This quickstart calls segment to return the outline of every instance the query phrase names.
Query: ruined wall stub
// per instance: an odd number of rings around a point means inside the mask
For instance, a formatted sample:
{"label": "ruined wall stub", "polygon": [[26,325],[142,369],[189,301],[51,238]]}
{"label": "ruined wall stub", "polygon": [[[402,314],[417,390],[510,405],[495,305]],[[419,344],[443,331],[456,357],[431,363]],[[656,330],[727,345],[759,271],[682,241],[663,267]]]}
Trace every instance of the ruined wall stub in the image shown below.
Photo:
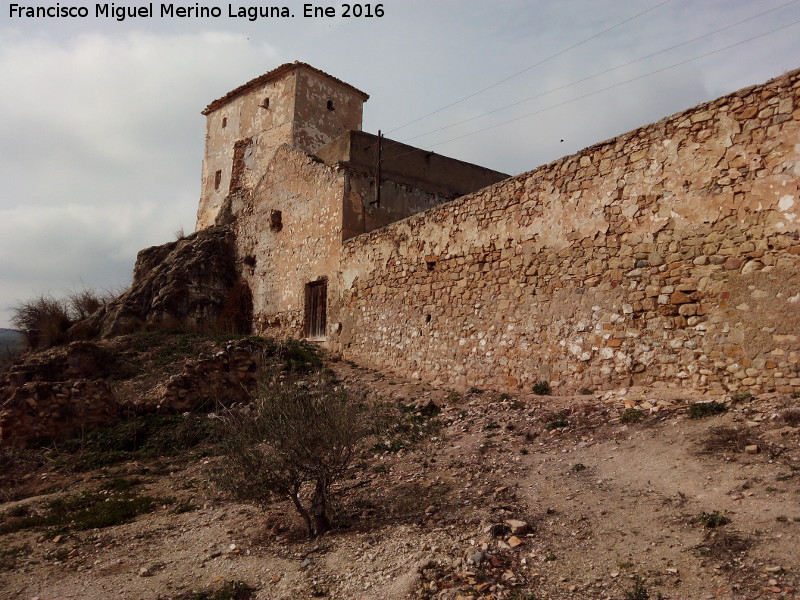
{"label": "ruined wall stub", "polygon": [[379,368],[459,387],[529,388],[538,379],[569,389],[660,383],[725,393],[738,390],[800,392],[800,70],[763,84],[745,89],[620,136],[410,218],[344,242],[337,296],[330,304],[329,345],[344,356]]}
{"label": "ruined wall stub", "polygon": [[362,106],[369,96],[350,85],[304,63],[295,62],[285,64],[237,88],[210,104],[203,112],[206,117],[205,151],[202,170],[201,196],[198,210],[196,230],[212,226],[226,198],[232,193],[247,194],[253,189],[280,145],[288,144],[310,155],[347,130],[361,128]]}

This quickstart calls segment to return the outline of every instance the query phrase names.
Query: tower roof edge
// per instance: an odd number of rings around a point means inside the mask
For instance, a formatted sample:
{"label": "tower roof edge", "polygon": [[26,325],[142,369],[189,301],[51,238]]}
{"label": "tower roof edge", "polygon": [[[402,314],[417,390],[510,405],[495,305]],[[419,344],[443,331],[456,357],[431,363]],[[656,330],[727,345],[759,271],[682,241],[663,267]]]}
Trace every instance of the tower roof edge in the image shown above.
{"label": "tower roof edge", "polygon": [[237,87],[221,97],[211,102],[200,114],[207,115],[225,105],[235,98],[247,92],[251,89],[266,82],[280,77],[297,69],[304,68],[323,76],[335,82],[348,88],[352,91],[361,96],[365,103],[369,98],[369,95],[355,87],[329,74],[306,63],[300,61],[296,61],[291,63],[285,63],[272,70],[257,77]]}

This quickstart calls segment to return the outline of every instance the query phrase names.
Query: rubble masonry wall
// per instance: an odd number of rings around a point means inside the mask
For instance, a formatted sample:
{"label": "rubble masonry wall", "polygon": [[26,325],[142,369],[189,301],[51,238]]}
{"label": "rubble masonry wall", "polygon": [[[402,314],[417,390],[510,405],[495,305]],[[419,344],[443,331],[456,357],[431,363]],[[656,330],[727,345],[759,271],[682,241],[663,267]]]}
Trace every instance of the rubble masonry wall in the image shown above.
{"label": "rubble masonry wall", "polygon": [[799,392],[800,380],[800,70],[726,96],[601,143],[532,171],[345,242],[334,297],[330,299],[328,345],[350,358],[388,370],[459,387],[528,388],[540,379],[570,389],[662,383],[723,393],[736,390]]}

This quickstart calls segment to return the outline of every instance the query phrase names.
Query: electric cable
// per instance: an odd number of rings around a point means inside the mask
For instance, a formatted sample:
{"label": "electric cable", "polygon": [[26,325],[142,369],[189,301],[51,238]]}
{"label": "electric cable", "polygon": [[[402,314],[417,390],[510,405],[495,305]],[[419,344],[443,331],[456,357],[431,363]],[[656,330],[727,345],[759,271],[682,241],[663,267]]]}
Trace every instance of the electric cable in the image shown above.
{"label": "electric cable", "polygon": [[[576,97],[493,125],[429,145],[428,148],[439,146],[518,121],[598,94],[674,68],[724,51],[729,49],[761,38],[776,32],[796,25],[800,23],[799,19],[766,32],[726,46],[673,64],[594,91]],[[415,149],[415,150],[388,157],[385,160],[392,160],[414,152],[430,152],[426,149]]]}
{"label": "electric cable", "polygon": [[433,111],[386,132],[387,133],[392,133],[440,112],[478,95],[493,88],[554,59],[564,54],[569,51],[644,15],[672,1],[673,0],[664,0],[658,4],[620,22],[589,37],[543,59],[536,63],[486,87]]}
{"label": "electric cable", "polygon": [[686,45],[727,30],[775,11],[800,1],[800,0],[790,0],[790,1],[729,25],[649,54],[607,69],[535,95],[471,117],[404,139],[403,143],[457,126],[507,109],[556,92],[625,67]]}

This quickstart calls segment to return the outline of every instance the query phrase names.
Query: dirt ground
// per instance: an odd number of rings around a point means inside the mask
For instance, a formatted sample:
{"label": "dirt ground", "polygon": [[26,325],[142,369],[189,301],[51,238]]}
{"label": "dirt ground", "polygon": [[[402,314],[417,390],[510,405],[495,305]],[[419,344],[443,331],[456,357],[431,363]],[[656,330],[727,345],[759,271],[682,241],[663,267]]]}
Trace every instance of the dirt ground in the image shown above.
{"label": "dirt ground", "polygon": [[424,436],[408,447],[381,440],[359,459],[336,508],[338,529],[312,542],[304,539],[302,526],[289,504],[277,503],[267,511],[233,502],[209,483],[208,471],[219,458],[195,448],[179,459],[127,463],[75,475],[40,466],[5,490],[6,497],[26,497],[0,504],[3,523],[60,495],[100,489],[109,480],[134,479],[139,492],[172,500],[127,524],[54,536],[41,529],[25,529],[0,536],[0,598],[18,600],[109,599],[132,600],[224,598],[211,595],[229,582],[245,582],[256,599],[334,598],[371,600],[401,598],[440,599],[614,600],[795,598],[800,583],[800,400],[774,393],[726,400],[726,412],[695,419],[689,418],[692,403],[712,400],[680,389],[631,389],[574,396],[508,395],[474,389],[461,394],[338,362],[330,365],[345,383],[406,407],[419,407]]}

